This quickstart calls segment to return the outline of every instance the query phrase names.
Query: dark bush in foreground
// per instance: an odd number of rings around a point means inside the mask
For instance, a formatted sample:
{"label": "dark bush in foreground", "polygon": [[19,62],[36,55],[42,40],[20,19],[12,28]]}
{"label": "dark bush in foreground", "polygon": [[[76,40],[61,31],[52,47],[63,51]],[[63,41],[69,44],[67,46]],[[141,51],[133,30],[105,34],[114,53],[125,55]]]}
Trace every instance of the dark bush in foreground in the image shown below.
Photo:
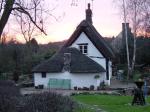
{"label": "dark bush in foreground", "polygon": [[9,81],[6,80],[0,80],[0,95],[12,96],[16,96],[20,95],[19,89],[20,88],[14,85],[16,84],[12,81],[7,80]]}
{"label": "dark bush in foreground", "polygon": [[0,112],[73,112],[75,103],[68,97],[56,94],[57,93],[51,93],[49,92],[37,94],[33,94],[25,96],[21,96],[19,90],[19,89],[13,82],[9,81],[0,81]]}
{"label": "dark bush in foreground", "polygon": [[46,92],[47,93],[35,94],[28,96],[26,96],[25,99],[24,106],[22,108],[20,112],[73,112],[74,106],[74,102],[68,97],[62,96],[54,93]]}
{"label": "dark bush in foreground", "polygon": [[2,81],[1,79],[0,84],[0,112],[16,112],[17,110],[16,105],[17,107],[17,100],[18,102],[17,98],[19,95],[19,88],[15,86],[15,84],[11,81]]}

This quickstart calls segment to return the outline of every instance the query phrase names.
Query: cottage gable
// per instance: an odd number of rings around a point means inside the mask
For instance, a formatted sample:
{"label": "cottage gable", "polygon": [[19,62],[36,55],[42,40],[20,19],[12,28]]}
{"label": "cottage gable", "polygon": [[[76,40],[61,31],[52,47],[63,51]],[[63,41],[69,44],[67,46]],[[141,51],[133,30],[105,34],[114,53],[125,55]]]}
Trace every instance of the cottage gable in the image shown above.
{"label": "cottage gable", "polygon": [[[85,20],[83,20],[78,26],[67,42],[64,46],[65,47],[69,47],[74,46],[74,43],[78,41],[78,43],[85,43],[87,42],[82,42],[87,40],[88,39],[84,40],[82,39],[86,37],[91,41],[87,41],[90,42],[94,45],[94,46],[99,52],[102,56],[109,60],[113,59],[115,56],[111,48],[108,43],[104,40],[104,38],[100,35],[92,24]],[[80,42],[79,41],[80,39]],[[77,49],[77,46],[76,47]]]}

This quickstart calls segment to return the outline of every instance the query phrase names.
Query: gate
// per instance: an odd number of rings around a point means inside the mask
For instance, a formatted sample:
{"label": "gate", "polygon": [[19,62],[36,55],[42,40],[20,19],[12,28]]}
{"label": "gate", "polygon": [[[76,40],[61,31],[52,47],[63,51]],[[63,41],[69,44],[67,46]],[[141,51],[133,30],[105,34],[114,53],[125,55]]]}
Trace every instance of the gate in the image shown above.
{"label": "gate", "polygon": [[48,88],[59,89],[71,89],[71,80],[69,79],[60,79],[50,78],[48,84]]}

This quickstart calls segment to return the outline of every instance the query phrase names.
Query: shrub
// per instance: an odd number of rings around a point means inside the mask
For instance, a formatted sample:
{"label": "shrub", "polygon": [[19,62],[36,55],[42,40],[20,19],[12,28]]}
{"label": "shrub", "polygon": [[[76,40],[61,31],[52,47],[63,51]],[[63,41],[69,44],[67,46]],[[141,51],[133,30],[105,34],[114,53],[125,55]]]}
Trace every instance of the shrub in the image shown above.
{"label": "shrub", "polygon": [[134,71],[133,76],[133,80],[136,81],[140,79],[141,79],[142,76],[140,72],[138,71]]}
{"label": "shrub", "polygon": [[15,112],[17,111],[17,107],[16,109],[18,102],[17,98],[20,94],[19,93],[19,88],[15,86],[13,82],[11,81],[2,81],[1,79],[0,84],[0,112]]}
{"label": "shrub", "polygon": [[23,96],[22,97],[19,93],[19,88],[15,86],[13,82],[9,81],[0,81],[0,112],[73,112],[75,104],[69,97],[60,95],[53,93],[47,92],[38,94],[34,94]]}
{"label": "shrub", "polygon": [[15,83],[12,81],[5,81],[1,80],[0,83],[0,95],[12,96],[16,96],[20,95],[19,87],[15,86]]}
{"label": "shrub", "polygon": [[45,92],[46,93],[37,94],[33,94],[29,96],[27,96],[24,98],[25,102],[24,104],[25,104],[21,110],[20,112],[73,112],[74,106],[75,103],[68,97],[67,97],[60,95],[59,95],[55,93]]}
{"label": "shrub", "polygon": [[103,80],[100,84],[100,89],[105,90],[106,89],[106,85],[104,81]]}

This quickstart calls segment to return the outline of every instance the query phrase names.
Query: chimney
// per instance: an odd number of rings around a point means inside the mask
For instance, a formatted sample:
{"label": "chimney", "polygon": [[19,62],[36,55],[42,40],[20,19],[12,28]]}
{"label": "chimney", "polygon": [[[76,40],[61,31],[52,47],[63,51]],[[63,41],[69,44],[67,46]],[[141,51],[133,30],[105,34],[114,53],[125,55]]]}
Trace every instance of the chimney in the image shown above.
{"label": "chimney", "polygon": [[[122,31],[125,31],[125,23],[122,23]],[[129,23],[126,23],[127,31],[129,30]]]}
{"label": "chimney", "polygon": [[92,10],[90,8],[90,3],[88,3],[88,9],[86,9],[86,21],[92,24]]}
{"label": "chimney", "polygon": [[64,64],[63,71],[70,71],[70,67],[71,59],[71,53],[64,53]]}

